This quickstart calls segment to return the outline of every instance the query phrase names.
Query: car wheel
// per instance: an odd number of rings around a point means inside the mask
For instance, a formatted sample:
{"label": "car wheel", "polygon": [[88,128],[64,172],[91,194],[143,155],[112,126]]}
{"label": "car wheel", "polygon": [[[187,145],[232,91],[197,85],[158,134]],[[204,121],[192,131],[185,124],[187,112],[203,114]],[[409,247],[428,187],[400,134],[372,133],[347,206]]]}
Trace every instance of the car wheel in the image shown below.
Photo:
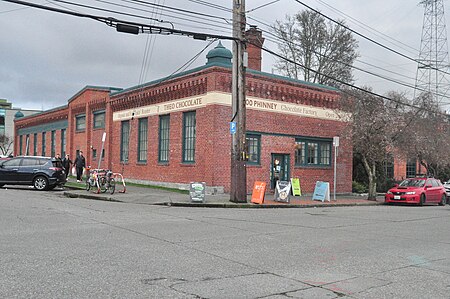
{"label": "car wheel", "polygon": [[440,200],[439,205],[443,206],[447,205],[446,204],[447,199],[446,194],[443,194],[441,198],[441,202]]}
{"label": "car wheel", "polygon": [[419,206],[424,206],[422,205],[426,202],[426,198],[425,194],[421,194],[420,199]]}
{"label": "car wheel", "polygon": [[39,176],[34,179],[33,184],[34,188],[40,191],[47,190],[48,188],[48,181],[46,177],[42,176]]}

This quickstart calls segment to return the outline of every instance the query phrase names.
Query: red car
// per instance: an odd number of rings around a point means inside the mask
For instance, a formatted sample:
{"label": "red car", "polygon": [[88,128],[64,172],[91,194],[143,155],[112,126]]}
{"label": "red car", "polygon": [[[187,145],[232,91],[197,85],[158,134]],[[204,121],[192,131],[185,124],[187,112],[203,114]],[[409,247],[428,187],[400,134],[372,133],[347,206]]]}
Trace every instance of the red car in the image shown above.
{"label": "red car", "polygon": [[440,205],[446,205],[446,194],[445,189],[439,180],[432,178],[408,178],[389,190],[385,195],[385,203],[409,203],[421,205],[425,203],[437,203]]}

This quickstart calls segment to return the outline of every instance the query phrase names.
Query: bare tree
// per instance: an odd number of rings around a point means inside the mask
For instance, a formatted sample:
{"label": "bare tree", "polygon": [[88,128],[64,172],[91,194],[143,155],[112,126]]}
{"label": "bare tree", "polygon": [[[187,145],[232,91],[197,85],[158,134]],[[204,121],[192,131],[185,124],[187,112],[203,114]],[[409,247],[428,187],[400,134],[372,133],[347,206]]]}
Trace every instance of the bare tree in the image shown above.
{"label": "bare tree", "polygon": [[276,68],[284,75],[297,79],[302,79],[306,81],[338,87],[342,85],[332,78],[348,83],[353,82],[353,76],[351,70],[352,64],[359,55],[357,52],[358,44],[350,32],[341,26],[331,22],[326,22],[325,18],[319,14],[314,12],[304,10],[292,16],[287,15],[285,21],[276,21],[273,27],[273,32],[283,41],[278,44],[280,54],[294,62],[294,63],[281,59],[276,63]]}
{"label": "bare tree", "polygon": [[[393,102],[364,91],[358,90],[347,92],[342,101],[344,110],[350,112],[352,126],[349,126],[353,143],[354,153],[360,157],[368,178],[368,200],[376,200],[377,180],[377,165],[382,165],[389,153],[392,153],[395,146],[393,142],[394,138],[402,124],[404,123],[401,110],[403,106],[402,103],[406,101],[403,95],[391,93],[388,98],[394,98]],[[364,89],[371,91],[368,87]]]}
{"label": "bare tree", "polygon": [[4,134],[1,134],[0,137],[0,153],[5,156],[11,154],[11,150],[13,143],[13,139],[8,136]]}
{"label": "bare tree", "polygon": [[450,127],[448,115],[445,115],[441,110],[438,104],[431,94],[427,93],[422,93],[414,102],[415,106],[420,107],[410,111],[404,119],[407,119],[404,131],[403,138],[399,138],[399,144],[408,157],[418,161],[426,170],[426,174],[432,176],[438,176],[440,169],[450,164]]}

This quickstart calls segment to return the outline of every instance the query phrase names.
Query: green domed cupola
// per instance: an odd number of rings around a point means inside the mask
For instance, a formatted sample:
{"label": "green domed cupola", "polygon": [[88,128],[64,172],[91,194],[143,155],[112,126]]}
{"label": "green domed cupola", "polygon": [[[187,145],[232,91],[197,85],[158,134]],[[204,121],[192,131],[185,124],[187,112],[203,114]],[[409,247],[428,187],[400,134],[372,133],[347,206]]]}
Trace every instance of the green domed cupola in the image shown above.
{"label": "green domed cupola", "polygon": [[220,41],[219,42],[215,48],[209,51],[207,55],[206,54],[207,61],[206,65],[215,64],[220,64],[228,66],[232,66],[231,58],[232,60],[232,52],[223,46]]}
{"label": "green domed cupola", "polygon": [[20,118],[24,117],[24,115],[20,110],[16,112],[14,116],[14,118]]}

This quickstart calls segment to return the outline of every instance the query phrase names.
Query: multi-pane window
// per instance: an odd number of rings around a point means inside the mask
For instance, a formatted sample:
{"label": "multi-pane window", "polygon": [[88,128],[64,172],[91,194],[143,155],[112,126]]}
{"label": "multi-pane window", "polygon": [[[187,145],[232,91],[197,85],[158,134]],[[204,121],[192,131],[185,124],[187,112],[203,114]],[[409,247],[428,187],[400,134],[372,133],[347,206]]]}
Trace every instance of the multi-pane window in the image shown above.
{"label": "multi-pane window", "polygon": [[407,161],[406,168],[406,177],[408,178],[417,176],[416,175],[416,160],[414,159],[410,159]]}
{"label": "multi-pane window", "polygon": [[80,115],[76,116],[76,131],[84,131],[85,129],[86,123],[86,119],[85,115]]}
{"label": "multi-pane window", "polygon": [[164,115],[159,117],[159,152],[158,161],[161,162],[169,162],[169,140],[170,116],[168,115]]}
{"label": "multi-pane window", "polygon": [[320,151],[321,149],[320,158],[320,164],[323,165],[330,165],[331,159],[331,144],[329,143],[320,143]]}
{"label": "multi-pane window", "polygon": [[36,156],[37,156],[37,144],[38,134],[36,133],[34,133],[34,138],[33,151],[33,155]]}
{"label": "multi-pane window", "polygon": [[93,117],[94,129],[100,128],[104,128],[105,126],[105,111],[103,110],[99,111],[95,111]]}
{"label": "multi-pane window", "polygon": [[247,135],[246,139],[248,151],[248,164],[260,164],[260,135]]}
{"label": "multi-pane window", "polygon": [[61,157],[64,158],[66,154],[66,129],[61,129]]}
{"label": "multi-pane window", "polygon": [[29,155],[30,141],[30,136],[28,133],[26,136],[26,142],[25,155]]}
{"label": "multi-pane window", "polygon": [[196,112],[195,111],[191,112],[185,112],[183,115],[183,153],[182,162],[195,162],[195,154],[196,132]]}
{"label": "multi-pane window", "polygon": [[385,163],[384,161],[385,174],[386,178],[393,178],[394,176],[394,160],[393,156],[389,154],[387,157]]}
{"label": "multi-pane window", "polygon": [[41,155],[44,156],[46,155],[46,132],[42,132],[42,150]]}
{"label": "multi-pane window", "polygon": [[147,154],[148,134],[148,119],[146,118],[140,118],[138,124],[138,162],[146,162],[147,160]]}
{"label": "multi-pane window", "polygon": [[129,154],[129,128],[130,124],[129,121],[122,121],[121,126],[121,134],[120,153],[120,161],[123,162],[128,162]]}
{"label": "multi-pane window", "polygon": [[0,135],[4,135],[5,133],[5,124],[6,110],[4,109],[0,109]]}
{"label": "multi-pane window", "polygon": [[54,131],[51,131],[51,157],[55,157],[56,151],[56,131],[52,130]]}
{"label": "multi-pane window", "polygon": [[296,140],[296,144],[295,165],[300,166],[331,166],[331,141],[300,140]]}
{"label": "multi-pane window", "polygon": [[21,156],[23,153],[23,137],[21,134],[19,137],[19,155]]}

